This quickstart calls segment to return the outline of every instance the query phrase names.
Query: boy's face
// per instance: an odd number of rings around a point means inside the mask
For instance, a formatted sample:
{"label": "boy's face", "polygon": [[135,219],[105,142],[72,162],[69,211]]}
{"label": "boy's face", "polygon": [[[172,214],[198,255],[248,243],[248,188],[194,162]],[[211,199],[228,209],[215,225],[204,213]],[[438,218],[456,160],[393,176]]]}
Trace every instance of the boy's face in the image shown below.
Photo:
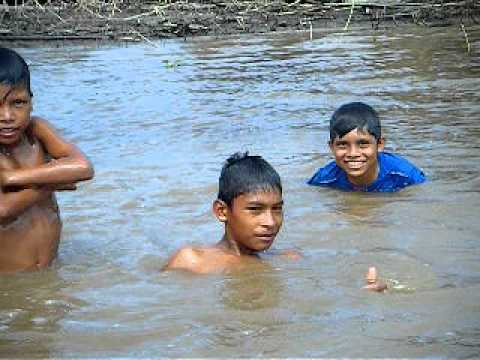
{"label": "boy's face", "polygon": [[13,87],[8,85],[0,84],[0,145],[13,145],[20,141],[25,130],[28,126],[30,121],[30,116],[32,109],[31,97],[27,89],[20,87]]}
{"label": "boy's face", "polygon": [[341,138],[337,137],[334,141],[330,143],[330,148],[335,158],[337,165],[346,172],[348,179],[352,184],[360,186],[368,185],[375,181],[378,175],[378,158],[377,160],[378,151],[383,151],[384,147],[384,139],[382,138],[377,142],[374,136],[367,132],[358,129],[354,129]]}
{"label": "boy's face", "polygon": [[266,192],[249,193],[238,196],[234,199],[231,206],[226,206],[225,220],[226,226],[227,236],[238,244],[239,248],[243,250],[247,253],[253,251],[255,252],[267,250],[272,244],[281,227],[283,220],[283,202],[282,195],[277,191],[270,191]]}

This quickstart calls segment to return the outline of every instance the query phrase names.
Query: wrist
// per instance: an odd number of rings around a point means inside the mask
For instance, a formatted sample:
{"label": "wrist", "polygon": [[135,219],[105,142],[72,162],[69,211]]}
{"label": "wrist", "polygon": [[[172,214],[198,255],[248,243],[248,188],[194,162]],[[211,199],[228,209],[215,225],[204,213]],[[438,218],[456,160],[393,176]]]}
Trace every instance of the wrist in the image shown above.
{"label": "wrist", "polygon": [[2,173],[0,175],[0,185],[4,186],[5,187],[14,186],[15,184],[15,180],[14,175],[12,171],[2,171]]}

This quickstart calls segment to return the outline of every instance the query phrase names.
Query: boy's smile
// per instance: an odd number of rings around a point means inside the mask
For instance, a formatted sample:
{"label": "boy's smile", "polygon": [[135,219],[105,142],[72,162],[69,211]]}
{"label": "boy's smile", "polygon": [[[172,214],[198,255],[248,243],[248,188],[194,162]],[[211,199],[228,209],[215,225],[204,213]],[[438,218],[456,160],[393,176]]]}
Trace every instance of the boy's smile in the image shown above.
{"label": "boy's smile", "polygon": [[18,88],[0,84],[0,145],[15,145],[21,138],[30,121],[30,116],[32,108],[31,103],[31,97],[27,89],[23,88]]}
{"label": "boy's smile", "polygon": [[335,158],[337,165],[344,170],[347,175],[349,181],[353,184],[359,186],[363,186],[371,184],[377,179],[378,173],[378,158],[377,160],[378,151],[382,151],[384,147],[384,139],[381,138],[377,141],[373,135],[365,131],[354,129],[341,138],[337,138],[330,143],[330,148]]}
{"label": "boy's smile", "polygon": [[275,238],[281,227],[283,220],[283,204],[282,195],[277,191],[262,191],[254,193],[249,193],[238,196],[233,200],[231,206],[225,206],[224,210],[226,227],[226,236],[229,243],[237,247],[241,254],[249,254],[266,250],[273,244]]}

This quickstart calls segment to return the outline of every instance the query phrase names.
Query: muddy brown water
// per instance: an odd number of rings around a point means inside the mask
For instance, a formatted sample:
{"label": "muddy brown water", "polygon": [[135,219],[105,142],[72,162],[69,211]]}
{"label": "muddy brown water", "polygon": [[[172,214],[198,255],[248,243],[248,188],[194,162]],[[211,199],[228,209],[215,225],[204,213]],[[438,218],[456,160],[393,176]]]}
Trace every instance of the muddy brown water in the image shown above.
{"label": "muddy brown water", "polygon": [[[406,27],[392,31],[353,29],[345,35],[338,31],[316,31],[312,42],[304,32],[166,41],[125,46],[76,46],[17,48],[31,63],[35,113],[46,117],[88,154],[96,166],[96,178],[73,193],[58,194],[65,224],[58,263],[39,273],[0,276],[0,356],[9,357],[381,357],[466,358],[480,356],[480,194],[480,79],[480,27],[468,29],[474,53],[466,54],[464,35],[458,28],[427,29],[418,27]],[[305,258],[295,263],[267,255],[259,266],[243,273],[197,277],[179,273],[161,273],[157,271],[174,250],[185,244],[209,244],[218,240],[223,230],[210,211],[221,163],[228,155],[241,149],[262,155],[277,168],[285,183],[285,225],[273,248],[298,248]],[[341,103],[358,100],[375,105],[383,119],[388,150],[399,152],[424,169],[430,179],[427,184],[387,195],[345,193],[305,186],[305,181],[318,167],[330,159],[327,144],[329,115]],[[369,264],[376,264],[382,276],[396,284],[396,289],[383,295],[362,292],[363,275]]]}

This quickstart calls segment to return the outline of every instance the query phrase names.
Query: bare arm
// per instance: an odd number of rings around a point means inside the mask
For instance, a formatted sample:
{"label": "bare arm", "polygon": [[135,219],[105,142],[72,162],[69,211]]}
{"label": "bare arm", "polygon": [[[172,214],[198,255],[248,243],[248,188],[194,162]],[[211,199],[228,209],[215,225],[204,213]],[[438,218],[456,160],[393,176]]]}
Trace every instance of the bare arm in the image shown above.
{"label": "bare arm", "polygon": [[37,185],[71,184],[79,181],[91,179],[94,173],[93,168],[90,162],[82,152],[74,145],[64,140],[62,136],[55,131],[53,127],[44,120],[36,117],[32,117],[32,130],[33,134],[40,142],[44,147],[46,151],[54,160],[34,168],[26,168],[15,170],[4,171],[1,179],[4,186],[14,186],[25,187]]}
{"label": "bare arm", "polygon": [[49,190],[40,188],[38,189],[27,189],[16,192],[9,192],[5,193],[0,190],[0,224],[5,223],[14,218],[18,216],[30,207],[36,203],[50,196],[52,192]]}

